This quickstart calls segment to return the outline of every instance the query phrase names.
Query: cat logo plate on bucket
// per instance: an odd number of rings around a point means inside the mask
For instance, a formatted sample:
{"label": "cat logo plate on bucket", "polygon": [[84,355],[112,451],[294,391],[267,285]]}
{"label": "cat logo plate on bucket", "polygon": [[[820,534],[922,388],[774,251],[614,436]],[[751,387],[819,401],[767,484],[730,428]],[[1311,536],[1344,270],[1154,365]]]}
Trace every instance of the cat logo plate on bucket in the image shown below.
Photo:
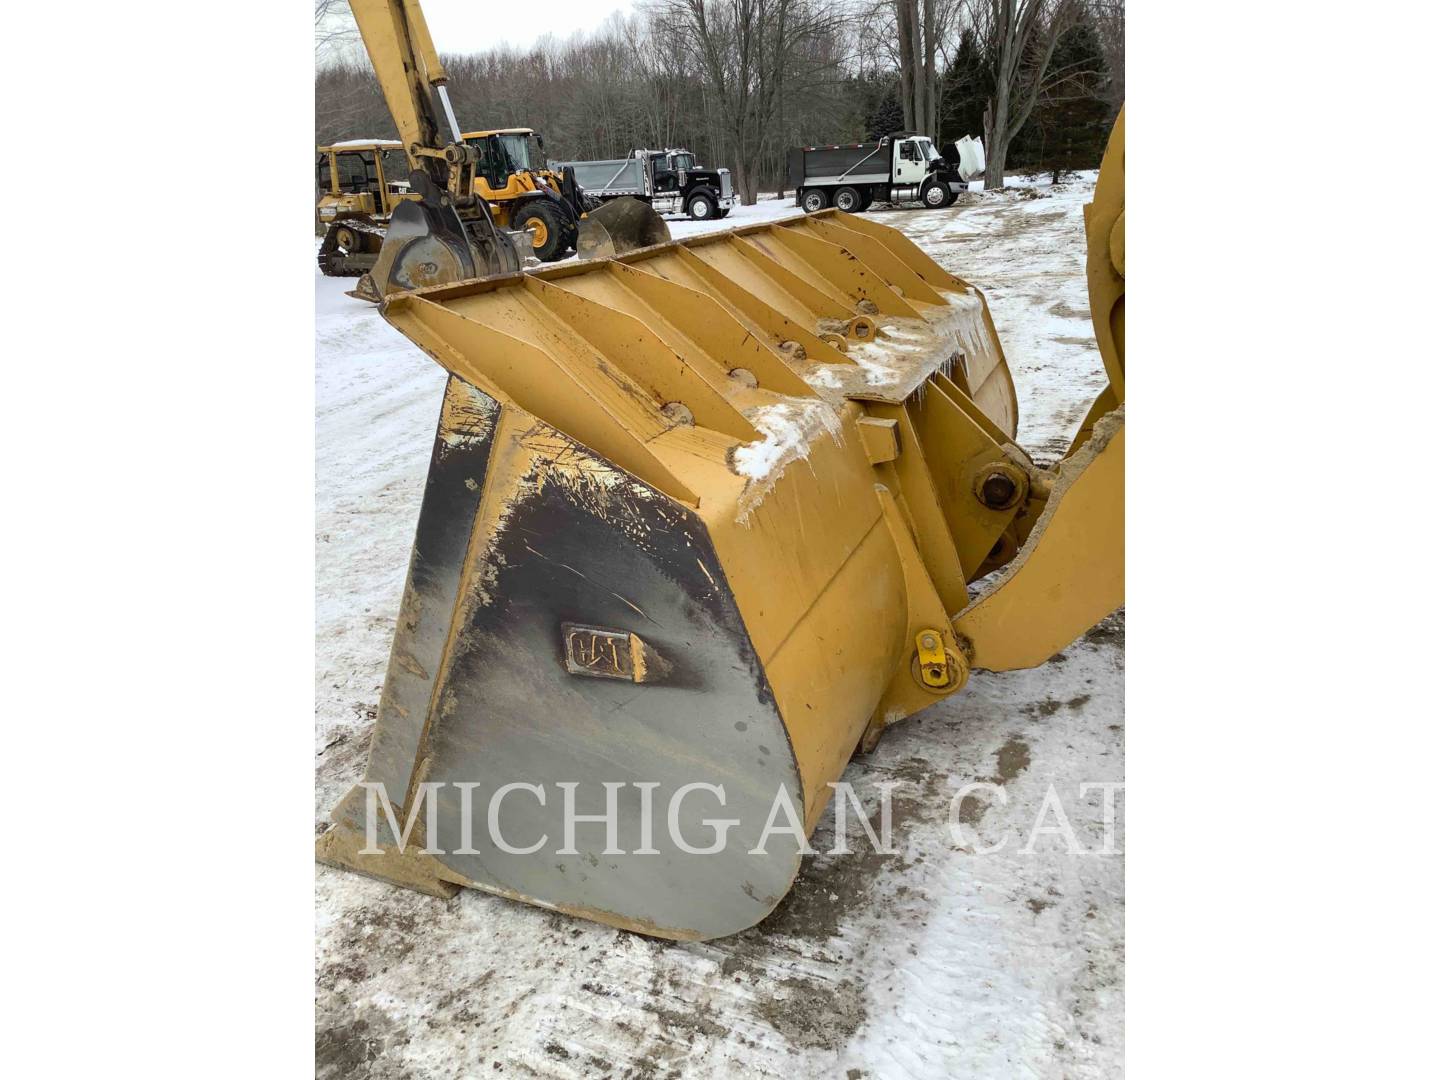
{"label": "cat logo plate on bucket", "polygon": [[643,647],[637,637],[632,647],[632,636],[629,632],[576,624],[564,623],[562,627],[567,670],[572,674],[593,677],[636,681],[634,656],[638,650],[633,646]]}

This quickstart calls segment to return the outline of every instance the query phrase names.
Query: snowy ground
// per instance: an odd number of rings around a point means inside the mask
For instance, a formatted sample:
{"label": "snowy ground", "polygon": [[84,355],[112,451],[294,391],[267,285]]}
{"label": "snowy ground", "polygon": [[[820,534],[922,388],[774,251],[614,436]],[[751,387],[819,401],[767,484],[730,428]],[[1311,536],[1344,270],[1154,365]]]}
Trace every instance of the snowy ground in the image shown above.
{"label": "snowy ground", "polygon": [[[966,690],[888,731],[874,754],[851,763],[844,777],[872,807],[879,785],[893,781],[897,855],[880,855],[852,838],[855,856],[809,858],[792,893],[768,920],[745,934],[705,944],[667,944],[468,890],[447,902],[317,866],[317,1070],[322,1077],[937,1077],[1110,1077],[1122,1071],[1123,856],[1103,854],[1103,789],[1080,786],[1123,781],[1124,615],[1113,617],[1035,672],[975,675]],[[329,809],[360,775],[381,685],[444,380],[442,371],[381,321],[373,308],[342,295],[348,282],[316,276],[317,833]],[[1022,442],[1044,460],[1057,456],[1104,380],[1085,301],[1082,207],[1094,186],[1093,174],[1059,187],[1020,185],[999,195],[970,194],[949,210],[875,209],[874,219],[903,229],[944,265],[986,291],[1020,393]],[[676,237],[797,212],[787,199],[737,209],[721,223],[671,222]],[[1060,835],[1043,834],[1023,852],[1051,789],[1086,854],[1069,854]],[[995,783],[1005,796],[961,802],[959,840],[946,826],[952,793],[973,780]],[[828,851],[833,834],[828,814],[813,842]],[[1115,845],[1123,852],[1123,792]]]}

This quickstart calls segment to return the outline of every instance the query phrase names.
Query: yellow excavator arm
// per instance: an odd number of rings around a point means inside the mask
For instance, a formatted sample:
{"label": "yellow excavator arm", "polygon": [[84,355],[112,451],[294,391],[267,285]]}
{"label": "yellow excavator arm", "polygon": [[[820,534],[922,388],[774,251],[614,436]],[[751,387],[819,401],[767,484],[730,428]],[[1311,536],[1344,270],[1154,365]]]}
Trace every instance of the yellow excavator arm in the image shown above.
{"label": "yellow excavator arm", "polygon": [[[418,150],[442,150],[447,143],[463,141],[448,104],[446,89],[447,75],[437,54],[418,0],[350,0],[350,7],[401,140],[411,158],[412,168],[424,168]],[[433,106],[432,91],[440,95],[450,121],[451,138],[444,138]]]}
{"label": "yellow excavator arm", "polygon": [[[418,0],[350,0],[350,7],[411,166],[410,184],[420,200],[401,203],[393,214],[373,269],[363,276],[351,295],[377,302],[387,293],[485,275],[518,271],[522,262],[510,237],[497,228],[484,201],[474,194],[478,154],[463,141],[446,90],[447,75],[436,51]],[[437,95],[444,110],[451,137],[444,136],[435,103]]]}

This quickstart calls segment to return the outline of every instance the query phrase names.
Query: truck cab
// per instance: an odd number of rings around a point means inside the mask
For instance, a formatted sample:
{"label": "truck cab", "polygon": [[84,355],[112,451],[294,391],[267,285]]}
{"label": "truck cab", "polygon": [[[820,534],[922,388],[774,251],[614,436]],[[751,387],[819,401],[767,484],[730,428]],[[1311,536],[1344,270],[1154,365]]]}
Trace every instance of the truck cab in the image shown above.
{"label": "truck cab", "polygon": [[660,213],[685,213],[695,220],[726,217],[735,203],[729,169],[705,169],[697,167],[694,153],[684,148],[668,148],[662,151],[636,150],[634,156],[648,159],[653,185],[652,206]]}
{"label": "truck cab", "polygon": [[687,152],[662,151],[648,153],[655,192],[678,192],[685,186],[688,171],[694,170],[694,155]]}
{"label": "truck cab", "polygon": [[936,151],[929,137],[918,136],[893,139],[892,148],[893,156],[892,169],[893,183],[900,186],[920,185],[931,169],[931,162],[941,160],[941,155]]}

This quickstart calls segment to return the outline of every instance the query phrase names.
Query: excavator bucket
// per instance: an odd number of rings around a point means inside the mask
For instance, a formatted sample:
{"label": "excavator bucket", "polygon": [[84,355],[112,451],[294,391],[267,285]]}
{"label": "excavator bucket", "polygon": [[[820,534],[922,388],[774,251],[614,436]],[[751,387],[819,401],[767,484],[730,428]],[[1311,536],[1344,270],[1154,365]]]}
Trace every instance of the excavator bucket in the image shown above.
{"label": "excavator bucket", "polygon": [[664,220],[648,203],[634,197],[623,197],[607,201],[581,218],[576,249],[580,259],[595,259],[622,255],[640,248],[670,242],[670,232]]}
{"label": "excavator bucket", "polygon": [[513,240],[494,225],[487,211],[467,225],[449,205],[433,205],[419,201],[404,201],[395,207],[374,265],[347,295],[377,303],[391,293],[483,276],[520,271],[522,263]]}
{"label": "excavator bucket", "polygon": [[1039,466],[1016,444],[1015,390],[983,296],[893,229],[830,211],[587,262],[391,295],[381,314],[450,372],[365,779],[339,805],[318,844],[319,859],[442,896],[468,886],[666,939],[713,939],[759,923],[785,895],[846,762],[891,724],[964,687],[971,669],[1037,665],[1118,606],[1123,596],[1123,406],[1093,421],[1093,437],[1053,469]]}

